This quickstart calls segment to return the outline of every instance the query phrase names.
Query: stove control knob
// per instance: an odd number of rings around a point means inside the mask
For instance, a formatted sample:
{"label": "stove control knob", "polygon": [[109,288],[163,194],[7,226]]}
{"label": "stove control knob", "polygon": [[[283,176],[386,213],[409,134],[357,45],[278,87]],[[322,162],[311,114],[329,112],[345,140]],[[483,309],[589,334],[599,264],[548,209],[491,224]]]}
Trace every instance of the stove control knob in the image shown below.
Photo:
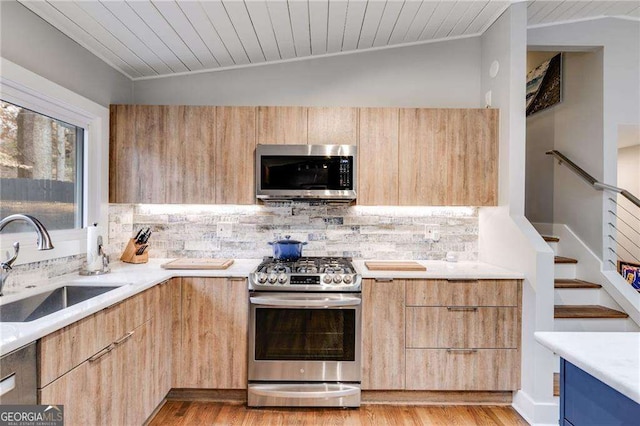
{"label": "stove control knob", "polygon": [[269,283],[274,284],[275,284],[277,280],[277,276],[274,274],[270,274],[268,278]]}
{"label": "stove control knob", "polygon": [[333,278],[332,275],[326,274],[323,278],[323,282],[326,284],[328,284],[332,283]]}
{"label": "stove control knob", "polygon": [[260,273],[257,278],[257,281],[262,284],[264,284],[267,280],[267,274],[263,273]]}
{"label": "stove control knob", "polygon": [[351,284],[353,281],[353,277],[350,275],[344,275],[343,279],[343,283],[346,284]]}
{"label": "stove control knob", "polygon": [[340,284],[342,281],[342,276],[337,274],[333,277],[333,282],[336,284]]}
{"label": "stove control knob", "polygon": [[278,283],[281,284],[286,284],[288,279],[287,275],[283,273],[281,273],[278,277]]}

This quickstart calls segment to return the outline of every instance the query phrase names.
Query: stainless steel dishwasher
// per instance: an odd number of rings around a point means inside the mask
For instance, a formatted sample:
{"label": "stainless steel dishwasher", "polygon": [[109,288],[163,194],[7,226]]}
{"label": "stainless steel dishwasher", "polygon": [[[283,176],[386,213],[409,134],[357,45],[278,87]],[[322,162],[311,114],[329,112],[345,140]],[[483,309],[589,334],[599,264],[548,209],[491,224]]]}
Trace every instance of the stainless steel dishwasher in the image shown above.
{"label": "stainless steel dishwasher", "polygon": [[0,358],[0,404],[37,404],[37,378],[36,355],[36,342],[32,343],[5,355]]}

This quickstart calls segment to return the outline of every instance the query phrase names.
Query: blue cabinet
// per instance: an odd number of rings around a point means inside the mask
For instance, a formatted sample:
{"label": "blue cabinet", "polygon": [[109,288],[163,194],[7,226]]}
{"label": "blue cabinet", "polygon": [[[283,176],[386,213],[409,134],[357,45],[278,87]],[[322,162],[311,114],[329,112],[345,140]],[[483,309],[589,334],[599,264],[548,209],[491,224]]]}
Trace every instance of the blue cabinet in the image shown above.
{"label": "blue cabinet", "polygon": [[560,391],[560,426],[623,426],[640,424],[640,404],[632,400],[589,374],[562,358],[561,362]]}

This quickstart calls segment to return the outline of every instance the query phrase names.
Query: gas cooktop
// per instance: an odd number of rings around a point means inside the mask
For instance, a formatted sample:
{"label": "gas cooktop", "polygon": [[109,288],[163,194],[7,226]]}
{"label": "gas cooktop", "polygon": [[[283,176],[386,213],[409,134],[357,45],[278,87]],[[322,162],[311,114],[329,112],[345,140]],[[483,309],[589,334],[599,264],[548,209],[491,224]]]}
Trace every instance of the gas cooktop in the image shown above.
{"label": "gas cooktop", "polygon": [[254,272],[250,274],[249,288],[254,290],[271,291],[317,291],[340,292],[356,292],[361,290],[361,277],[356,272],[350,258],[330,257],[303,257],[295,261],[283,261],[267,256]]}

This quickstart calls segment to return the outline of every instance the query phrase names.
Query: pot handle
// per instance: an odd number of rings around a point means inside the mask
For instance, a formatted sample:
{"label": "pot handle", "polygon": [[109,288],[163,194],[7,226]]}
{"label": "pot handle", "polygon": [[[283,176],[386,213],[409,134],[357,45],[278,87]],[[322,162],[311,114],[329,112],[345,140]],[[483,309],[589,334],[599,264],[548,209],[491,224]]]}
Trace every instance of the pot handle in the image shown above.
{"label": "pot handle", "polygon": [[306,245],[309,243],[307,242],[301,242],[301,245]]}

